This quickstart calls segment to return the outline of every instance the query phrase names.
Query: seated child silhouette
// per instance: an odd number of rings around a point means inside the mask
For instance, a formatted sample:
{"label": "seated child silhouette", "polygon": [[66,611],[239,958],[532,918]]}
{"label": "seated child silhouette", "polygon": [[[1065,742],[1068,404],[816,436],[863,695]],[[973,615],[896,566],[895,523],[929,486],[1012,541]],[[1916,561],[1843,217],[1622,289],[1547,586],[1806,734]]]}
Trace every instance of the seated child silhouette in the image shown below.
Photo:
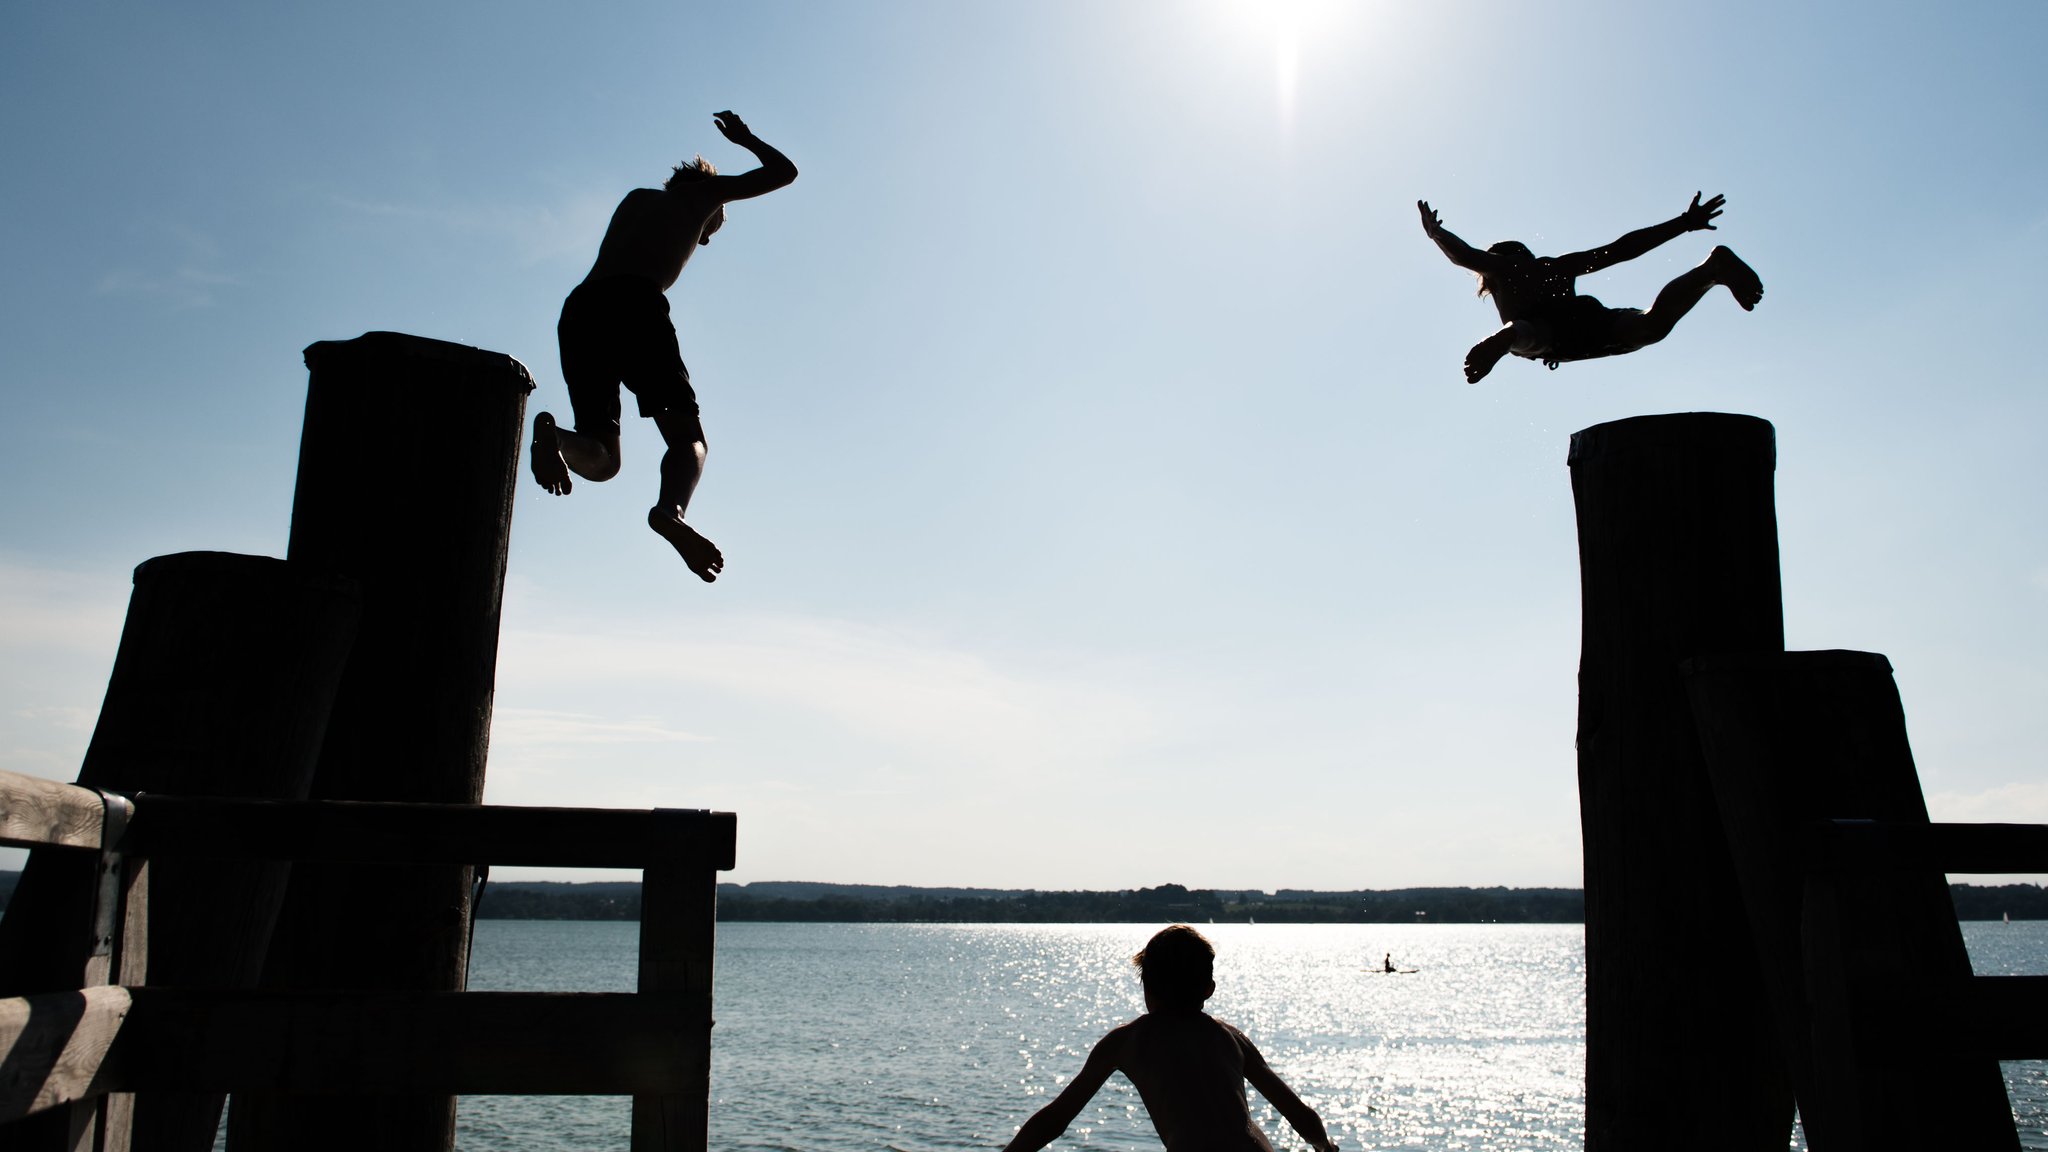
{"label": "seated child silhouette", "polygon": [[1273,1146],[1251,1118],[1244,1087],[1247,1081],[1269,1100],[1311,1146],[1323,1152],[1336,1150],[1319,1116],[1280,1079],[1243,1032],[1206,1014],[1201,1008],[1214,991],[1212,945],[1193,928],[1178,924],[1156,933],[1132,961],[1141,971],[1147,1013],[1110,1031],[1095,1046],[1077,1077],[1021,1127],[1005,1152],[1035,1152],[1060,1136],[1113,1072],[1121,1071],[1136,1087],[1168,1152],[1272,1152]]}

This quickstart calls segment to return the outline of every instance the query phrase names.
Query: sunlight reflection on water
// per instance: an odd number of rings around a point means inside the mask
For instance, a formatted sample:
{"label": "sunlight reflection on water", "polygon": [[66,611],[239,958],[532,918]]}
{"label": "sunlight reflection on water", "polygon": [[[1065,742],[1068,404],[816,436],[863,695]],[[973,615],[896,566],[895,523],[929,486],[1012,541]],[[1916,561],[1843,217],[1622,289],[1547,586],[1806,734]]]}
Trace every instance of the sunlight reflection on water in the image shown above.
{"label": "sunlight reflection on water", "polygon": [[[814,1152],[996,1148],[1076,1071],[1101,1033],[1143,1010],[1129,957],[1152,930],[1138,925],[855,925],[727,924],[720,927],[711,1145],[718,1148]],[[1577,925],[1201,925],[1219,949],[1213,1013],[1245,1029],[1278,1072],[1321,1114],[1344,1149],[1485,1150],[1575,1148],[1582,1144],[1584,987],[1582,931]],[[483,921],[479,926],[473,988],[626,990],[633,980],[634,925]],[[466,1152],[623,1148],[629,1123],[626,1100],[492,1097],[462,1100],[457,1145]],[[1114,1076],[1060,1143],[1117,1150],[1160,1147],[1134,1089]],[[1993,925],[1966,925],[1979,973],[2040,972],[2048,957],[2048,925],[2018,925],[1985,941]],[[2048,1148],[2048,1078],[2038,1062],[2006,1066],[2030,1150]],[[1275,1110],[1253,1095],[1254,1113],[1280,1148],[1302,1147]],[[1371,972],[1386,952],[1412,975]]]}

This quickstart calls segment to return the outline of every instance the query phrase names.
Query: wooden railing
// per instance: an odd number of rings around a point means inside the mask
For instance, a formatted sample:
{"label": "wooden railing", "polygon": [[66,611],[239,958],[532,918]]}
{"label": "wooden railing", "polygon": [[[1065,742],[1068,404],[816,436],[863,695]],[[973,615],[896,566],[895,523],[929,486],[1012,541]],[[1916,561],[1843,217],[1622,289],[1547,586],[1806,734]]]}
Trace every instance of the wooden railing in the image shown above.
{"label": "wooden railing", "polygon": [[2048,825],[1883,822],[1859,819],[1822,821],[1809,832],[1805,899],[1808,906],[1803,955],[1808,987],[1831,985],[1850,989],[1849,1020],[1822,1021],[1813,1038],[1829,1062],[1853,1061],[1859,1048],[1893,1048],[1935,1059],[2026,1060],[2048,1056],[2048,976],[1962,976],[1952,979],[1924,979],[1886,963],[1885,950],[1871,947],[1869,925],[1846,922],[1844,913],[1858,902],[1851,888],[1896,889],[1899,879],[1959,874],[2048,873]]}
{"label": "wooden railing", "polygon": [[[100,926],[85,988],[0,1000],[0,1126],[50,1109],[73,1108],[70,1148],[126,1150],[131,1094],[157,1092],[541,1094],[631,1095],[633,1152],[700,1152],[707,1144],[716,873],[733,867],[736,823],[733,814],[693,810],[618,810],[115,795],[0,771],[0,845],[98,852],[102,863],[93,913]],[[151,988],[147,981],[148,861],[167,857],[381,864],[469,864],[640,869],[643,877],[638,988],[634,993],[264,991]]]}

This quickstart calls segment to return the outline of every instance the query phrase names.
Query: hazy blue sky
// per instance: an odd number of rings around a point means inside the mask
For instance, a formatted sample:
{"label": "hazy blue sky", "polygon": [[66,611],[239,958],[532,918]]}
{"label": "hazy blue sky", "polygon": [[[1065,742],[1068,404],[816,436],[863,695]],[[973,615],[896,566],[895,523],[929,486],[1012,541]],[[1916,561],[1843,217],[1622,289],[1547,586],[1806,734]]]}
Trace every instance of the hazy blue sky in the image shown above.
{"label": "hazy blue sky", "polygon": [[[706,589],[644,525],[660,445],[649,422],[628,421],[622,477],[559,500],[522,481],[514,524],[488,793],[491,802],[724,808],[740,813],[739,878],[1055,887],[1577,884],[1580,877],[1573,743],[1579,588],[1566,445],[1575,429],[1640,413],[1722,409],[1774,421],[1789,644],[1884,651],[1895,663],[1935,817],[2048,821],[2048,563],[2039,310],[2048,250],[2048,5],[1110,2],[110,4],[19,0],[0,9],[0,378],[13,431],[0,474],[0,767],[69,780],[91,733],[136,562],[177,550],[284,551],[310,342],[394,329],[513,354],[539,379],[534,406],[564,410],[553,324],[619,197],[699,150],[731,172],[751,163],[709,119],[730,106],[802,168],[794,187],[743,205],[670,294],[709,430],[712,459],[691,517],[727,551],[726,578]],[[1657,348],[1552,372],[1515,360],[1468,387],[1459,360],[1496,317],[1417,227],[1418,197],[1468,240],[1577,250],[1679,213],[1696,189],[1729,196],[1721,224],[1581,284],[1610,304],[1638,305],[1721,241],[1751,260],[1769,293],[1753,315],[1717,291]]]}

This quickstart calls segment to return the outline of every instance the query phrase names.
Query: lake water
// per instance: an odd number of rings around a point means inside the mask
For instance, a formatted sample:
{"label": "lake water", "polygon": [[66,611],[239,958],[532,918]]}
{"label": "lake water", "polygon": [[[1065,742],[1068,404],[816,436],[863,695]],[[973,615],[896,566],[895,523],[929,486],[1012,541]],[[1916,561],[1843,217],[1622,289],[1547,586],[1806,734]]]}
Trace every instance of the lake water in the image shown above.
{"label": "lake water", "polygon": [[[733,923],[718,928],[711,1143],[717,1149],[823,1152],[995,1149],[1080,1066],[1095,1038],[1143,1009],[1130,956],[1153,929],[1134,925],[913,925]],[[1246,1030],[1276,1070],[1321,1114],[1344,1149],[1539,1150],[1582,1145],[1584,981],[1582,930],[1578,925],[1203,925],[1219,949],[1212,1012]],[[638,926],[628,923],[480,921],[470,986],[480,990],[631,991]],[[627,1146],[629,1103],[622,1098],[470,1097],[460,1103],[457,1144],[461,1152],[617,1152]],[[1160,1148],[1134,1089],[1114,1076],[1061,1143],[1119,1150]],[[1978,974],[2048,974],[2048,923],[1963,925]],[[2048,1062],[2008,1063],[2006,1072],[2027,1149],[2048,1149]],[[1255,1114],[1281,1149],[1303,1145],[1254,1093]],[[1387,952],[1415,974],[1390,976],[1364,971]]]}

